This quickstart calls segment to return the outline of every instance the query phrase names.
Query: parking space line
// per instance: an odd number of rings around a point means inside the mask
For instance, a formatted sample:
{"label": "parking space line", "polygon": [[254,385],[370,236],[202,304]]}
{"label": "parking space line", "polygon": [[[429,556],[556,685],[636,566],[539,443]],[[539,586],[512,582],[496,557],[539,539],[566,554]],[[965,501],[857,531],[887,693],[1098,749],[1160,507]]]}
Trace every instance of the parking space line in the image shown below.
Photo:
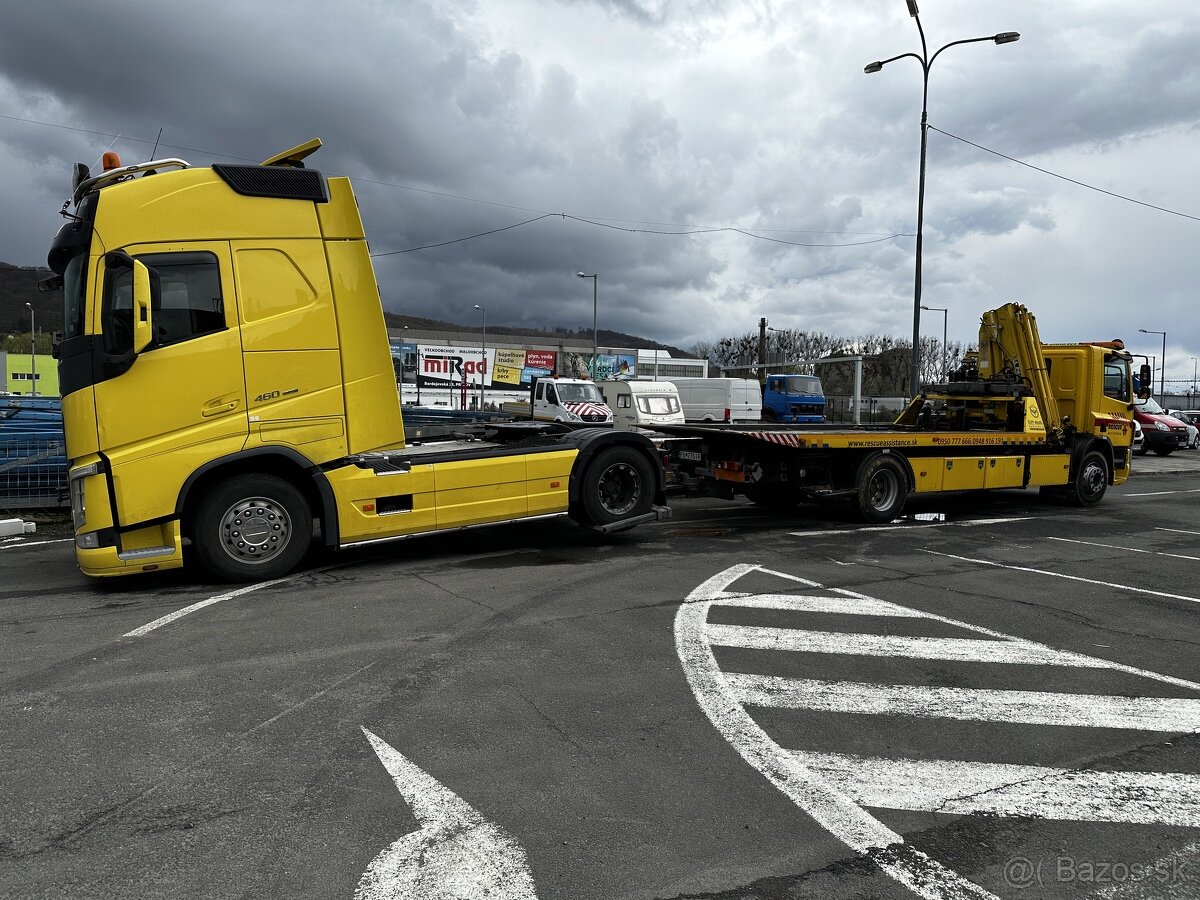
{"label": "parking space line", "polygon": [[272,580],[248,586],[206,599],[183,608],[126,633],[122,637],[139,637],[190,614],[214,604],[277,584],[292,580],[297,576]]}
{"label": "parking space line", "polygon": [[1176,599],[1200,603],[1200,598],[1147,589],[1125,584],[1109,582],[1029,567],[1013,566],[980,559],[969,558],[932,550],[921,548],[921,552],[965,562],[1016,571],[1049,576],[1153,596],[1165,599]]}
{"label": "parking space line", "polygon": [[1036,517],[1004,517],[1000,518],[970,519],[958,521],[928,522],[917,521],[910,523],[866,526],[844,529],[824,529],[796,532],[789,532],[789,536],[804,537],[827,535],[832,536],[868,532],[876,532],[896,530],[913,530],[929,528],[956,527],[970,527],[1027,521]]}
{"label": "parking space line", "polygon": [[996,690],[920,685],[891,685],[856,682],[835,682],[789,677],[724,673],[733,696],[743,704],[772,708],[783,708],[871,715],[892,715],[1036,725],[1130,729],[1179,733],[1200,732],[1200,700],[1156,697],[1134,697],[1013,690]]}
{"label": "parking space line", "polygon": [[1056,541],[1130,552],[1157,555],[1194,561],[1200,561],[1200,557],[1137,548],[1087,541],[1057,537],[1052,536],[1047,539]]}
{"label": "parking space line", "polygon": [[793,751],[798,764],[813,769],[860,804],[868,807],[966,814],[1036,817],[1063,820],[1120,823],[1151,823],[1188,827],[1200,827],[1200,780],[1193,774],[1179,773],[1072,770],[1039,766],[945,760],[873,758],[846,754]]}
{"label": "parking space line", "polygon": [[58,539],[53,539],[38,541],[21,541],[18,537],[11,540],[0,544],[0,549],[13,549],[19,547],[25,547],[40,546],[68,542],[73,542],[74,538]]}

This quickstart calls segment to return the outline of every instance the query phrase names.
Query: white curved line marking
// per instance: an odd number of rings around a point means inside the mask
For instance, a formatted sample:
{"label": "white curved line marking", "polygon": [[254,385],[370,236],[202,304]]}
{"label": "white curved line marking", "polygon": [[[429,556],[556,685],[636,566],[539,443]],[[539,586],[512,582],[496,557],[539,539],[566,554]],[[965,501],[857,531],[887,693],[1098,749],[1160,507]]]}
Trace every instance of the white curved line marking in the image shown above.
{"label": "white curved line marking", "polygon": [[479,812],[363,726],[362,730],[421,827],[399,839],[378,855],[363,874],[354,893],[357,900],[536,900],[536,890],[523,848],[503,828],[484,819]]}
{"label": "white curved line marking", "polygon": [[963,898],[995,898],[993,895],[903,842],[903,838],[865,811],[852,800],[773,741],[730,694],[707,639],[707,614],[714,600],[722,599],[726,588],[744,575],[762,567],[742,563],[712,577],[695,589],[680,607],[675,624],[676,647],[686,676],[703,711],[741,756],[829,832],[860,854],[869,854],[881,869],[926,900],[959,900]]}

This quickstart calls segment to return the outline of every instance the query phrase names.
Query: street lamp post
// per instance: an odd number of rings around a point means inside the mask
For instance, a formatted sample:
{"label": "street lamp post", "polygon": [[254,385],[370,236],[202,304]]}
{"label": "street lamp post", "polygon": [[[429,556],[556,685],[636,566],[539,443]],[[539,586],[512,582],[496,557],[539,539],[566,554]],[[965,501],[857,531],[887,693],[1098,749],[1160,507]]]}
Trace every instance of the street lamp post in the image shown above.
{"label": "street lamp post", "polygon": [[1195,405],[1195,395],[1197,391],[1197,357],[1190,357],[1194,364],[1193,380],[1190,398],[1190,405]]}
{"label": "street lamp post", "polygon": [[31,323],[31,346],[30,359],[31,367],[30,396],[36,396],[36,340],[35,315],[34,309],[28,301],[25,304],[30,311]]}
{"label": "street lamp post", "polygon": [[927,311],[941,311],[943,314],[943,329],[942,352],[943,359],[942,372],[942,376],[944,380],[949,381],[948,372],[947,330],[948,308],[940,308],[922,305],[920,308]]}
{"label": "street lamp post", "polygon": [[591,375],[595,379],[597,368],[597,355],[598,351],[597,338],[597,306],[598,284],[598,273],[588,274],[581,272],[577,272],[577,277],[584,278],[589,278],[593,280],[593,348],[591,368]]}
{"label": "street lamp post", "polygon": [[1166,408],[1165,395],[1165,377],[1166,361],[1165,357],[1166,335],[1165,331],[1150,330],[1138,328],[1139,333],[1158,334],[1162,336],[1162,355],[1160,367],[1160,405]]}
{"label": "street lamp post", "polygon": [[480,377],[480,400],[479,407],[482,412],[486,396],[486,380],[487,376],[486,353],[486,307],[476,304],[473,308],[482,312],[481,364]]}
{"label": "street lamp post", "polygon": [[919,350],[922,274],[923,227],[928,125],[927,116],[929,73],[934,60],[945,50],[955,45],[986,41],[1002,44],[1018,41],[1021,36],[1016,32],[1004,32],[989,36],[953,41],[939,48],[931,57],[928,53],[926,40],[920,20],[916,0],[906,0],[910,15],[916,22],[922,45],[921,55],[911,52],[869,63],[863,70],[868,74],[879,72],[886,64],[908,56],[915,59],[922,65],[923,81],[918,200],[914,286],[913,352],[911,386],[913,397],[919,392]]}

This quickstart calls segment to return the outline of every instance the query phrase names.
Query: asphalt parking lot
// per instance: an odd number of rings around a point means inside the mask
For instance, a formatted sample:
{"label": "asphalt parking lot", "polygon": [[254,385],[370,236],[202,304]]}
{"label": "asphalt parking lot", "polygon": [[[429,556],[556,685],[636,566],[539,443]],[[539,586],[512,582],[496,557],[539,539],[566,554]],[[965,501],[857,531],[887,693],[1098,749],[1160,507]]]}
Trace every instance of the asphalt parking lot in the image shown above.
{"label": "asphalt parking lot", "polygon": [[714,500],[678,500],[675,519],[606,539],[554,523],[533,523],[314,558],[302,572],[280,582],[233,590],[172,573],[98,584],[77,574],[63,524],[0,545],[0,755],[0,896],[17,898],[222,897],[820,898],[899,897],[1200,897],[1200,589],[1196,589],[1200,452],[1136,458],[1134,476],[1095,509],[1079,510],[1022,491],[921,501],[892,526],[865,527],[835,513],[803,508],[785,516]]}

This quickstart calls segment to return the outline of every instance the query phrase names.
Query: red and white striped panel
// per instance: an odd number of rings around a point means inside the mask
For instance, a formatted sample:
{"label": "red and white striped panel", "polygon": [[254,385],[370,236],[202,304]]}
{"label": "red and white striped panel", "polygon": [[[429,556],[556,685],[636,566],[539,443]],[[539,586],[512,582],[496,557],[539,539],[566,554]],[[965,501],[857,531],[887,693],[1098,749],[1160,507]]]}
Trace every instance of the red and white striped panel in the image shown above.
{"label": "red and white striped panel", "polygon": [[562,405],[569,411],[583,418],[587,416],[600,416],[606,419],[611,413],[606,405],[583,401],[577,402],[564,402]]}
{"label": "red and white striped panel", "polygon": [[748,437],[758,439],[768,442],[790,447],[797,447],[802,446],[802,441],[801,437],[794,433],[770,431],[764,431],[760,432],[743,432]]}

